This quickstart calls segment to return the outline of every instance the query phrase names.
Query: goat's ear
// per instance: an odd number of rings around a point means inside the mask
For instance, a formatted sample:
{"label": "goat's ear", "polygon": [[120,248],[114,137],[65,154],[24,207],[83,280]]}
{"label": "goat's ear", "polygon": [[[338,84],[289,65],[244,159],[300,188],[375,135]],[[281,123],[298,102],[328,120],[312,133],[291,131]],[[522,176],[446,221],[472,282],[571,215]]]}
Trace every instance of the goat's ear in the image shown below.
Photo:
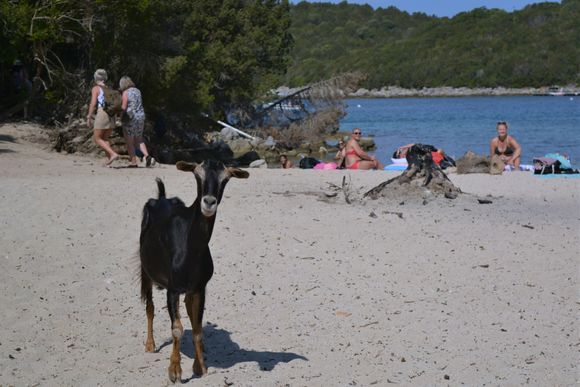
{"label": "goat's ear", "polygon": [[231,177],[238,178],[242,178],[244,179],[249,177],[249,173],[248,172],[238,168],[229,167],[227,170]]}
{"label": "goat's ear", "polygon": [[189,172],[193,172],[197,166],[197,164],[195,163],[191,163],[183,161],[178,161],[176,164],[177,169],[182,171]]}

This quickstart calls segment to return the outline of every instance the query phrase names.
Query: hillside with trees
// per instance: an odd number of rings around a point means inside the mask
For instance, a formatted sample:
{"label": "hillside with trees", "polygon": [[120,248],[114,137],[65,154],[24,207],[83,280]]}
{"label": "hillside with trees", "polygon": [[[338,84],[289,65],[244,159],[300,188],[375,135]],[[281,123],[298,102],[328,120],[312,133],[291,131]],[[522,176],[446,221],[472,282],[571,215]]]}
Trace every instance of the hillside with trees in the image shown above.
{"label": "hillside with trees", "polygon": [[431,16],[421,13],[408,14],[393,7],[374,9],[367,5],[316,3],[301,2],[291,8],[292,25],[291,32],[295,41],[291,64],[283,82],[292,86],[302,85],[348,71],[361,71],[368,75],[365,87],[374,88],[390,85],[415,88],[444,86],[489,87],[537,87],[558,84],[580,83],[580,0],[564,0],[560,3],[549,2],[530,5],[520,11],[508,12],[502,10],[481,8],[459,14],[452,18]]}

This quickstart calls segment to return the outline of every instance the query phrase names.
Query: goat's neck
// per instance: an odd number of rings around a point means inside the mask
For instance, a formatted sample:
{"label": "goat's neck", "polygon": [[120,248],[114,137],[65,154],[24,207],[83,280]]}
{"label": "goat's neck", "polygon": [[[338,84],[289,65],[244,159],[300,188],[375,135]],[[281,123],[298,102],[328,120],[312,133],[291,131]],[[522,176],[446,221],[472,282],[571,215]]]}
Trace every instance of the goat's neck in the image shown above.
{"label": "goat's neck", "polygon": [[191,208],[193,212],[192,224],[190,226],[190,235],[197,240],[205,243],[209,243],[212,235],[215,222],[216,215],[208,218],[201,213],[201,209],[199,196],[193,204]]}

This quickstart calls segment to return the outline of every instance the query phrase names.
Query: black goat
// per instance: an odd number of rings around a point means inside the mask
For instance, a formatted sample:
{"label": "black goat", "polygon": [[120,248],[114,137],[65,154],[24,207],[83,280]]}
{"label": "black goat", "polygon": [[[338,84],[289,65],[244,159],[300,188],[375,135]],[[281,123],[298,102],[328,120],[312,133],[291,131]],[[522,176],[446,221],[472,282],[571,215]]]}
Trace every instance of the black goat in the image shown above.
{"label": "black goat", "polygon": [[164,184],[160,179],[156,179],[159,193],[157,200],[151,198],[144,206],[140,240],[141,278],[141,298],[146,303],[147,325],[147,339],[145,347],[147,352],[155,351],[153,332],[154,307],[152,297],[152,286],[154,285],[167,290],[167,305],[171,323],[173,347],[168,370],[169,378],[172,382],[181,379],[180,352],[180,342],[183,332],[179,311],[179,296],[185,293],[185,305],[192,327],[193,344],[195,352],[193,370],[196,375],[202,375],[208,372],[203,359],[202,329],[202,321],[205,299],[205,288],[213,273],[213,263],[208,244],[212,235],[217,207],[221,200],[225,186],[230,178],[247,178],[249,173],[240,169],[227,167],[218,162],[208,161],[198,164],[180,161],[175,165],[179,170],[193,172],[197,182],[197,197],[191,207],[186,207],[179,198],[166,198]]}

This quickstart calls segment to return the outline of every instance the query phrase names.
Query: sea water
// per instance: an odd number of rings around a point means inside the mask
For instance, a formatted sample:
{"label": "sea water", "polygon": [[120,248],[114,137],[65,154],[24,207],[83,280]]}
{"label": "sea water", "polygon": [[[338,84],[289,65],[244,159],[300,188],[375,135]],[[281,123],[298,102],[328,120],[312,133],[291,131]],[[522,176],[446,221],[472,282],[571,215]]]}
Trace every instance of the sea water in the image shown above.
{"label": "sea water", "polygon": [[489,155],[489,142],[496,134],[496,122],[507,121],[509,125],[509,132],[522,146],[522,164],[532,164],[532,158],[555,152],[569,154],[574,167],[580,168],[580,96],[572,97],[559,97],[519,96],[517,97],[474,97],[428,98],[366,99],[347,99],[347,115],[340,121],[340,129],[349,132],[355,127],[361,127],[364,136],[373,135],[377,148],[374,153],[383,163],[389,164],[392,153],[397,147],[410,143],[419,143],[430,144],[442,149],[455,158],[459,158],[468,150],[481,154]]}

